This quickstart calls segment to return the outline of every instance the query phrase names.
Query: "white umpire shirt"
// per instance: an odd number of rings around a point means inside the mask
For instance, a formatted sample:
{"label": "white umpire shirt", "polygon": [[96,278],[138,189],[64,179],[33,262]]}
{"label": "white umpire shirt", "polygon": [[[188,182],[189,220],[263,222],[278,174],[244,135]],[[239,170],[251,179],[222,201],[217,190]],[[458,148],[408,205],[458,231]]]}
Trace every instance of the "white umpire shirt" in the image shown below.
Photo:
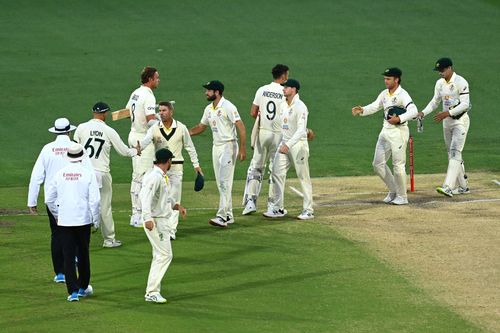
{"label": "white umpire shirt", "polygon": [[290,148],[300,141],[307,143],[307,128],[308,110],[305,104],[300,99],[299,94],[296,94],[289,106],[287,102],[282,103],[281,108],[280,115],[282,131],[282,137],[281,142],[285,143]]}
{"label": "white umpire shirt", "polygon": [[57,220],[58,225],[67,227],[80,226],[95,223],[99,223],[100,215],[99,210],[100,194],[95,175],[90,169],[79,162],[74,163],[69,163],[55,174],[48,192],[46,200],[47,205],[54,216]]}
{"label": "white umpire shirt", "polygon": [[423,112],[425,116],[429,114],[439,106],[440,102],[442,103],[443,112],[449,111],[449,112],[452,117],[461,115],[469,110],[470,108],[469,86],[467,81],[461,76],[455,73],[453,73],[448,83],[444,78],[440,78],[435,85],[434,95],[432,99],[422,112]]}
{"label": "white umpire shirt", "polygon": [[[378,96],[376,100],[372,103],[363,107],[363,112],[360,116],[366,116],[377,112],[382,109],[384,110],[384,115],[383,128],[393,128],[401,126],[407,126],[407,121],[416,118],[418,114],[418,111],[409,94],[400,86],[391,94],[388,89],[383,90]],[[405,113],[399,116],[400,120],[400,124],[394,125],[390,124],[387,119],[387,113],[390,107],[395,106],[403,108],[407,110]]]}
{"label": "white umpire shirt", "polygon": [[222,97],[216,107],[214,108],[211,102],[205,109],[201,121],[202,124],[210,127],[213,135],[213,145],[219,145],[236,140],[236,127],[235,125],[236,121],[241,120],[240,116],[235,105],[228,100]]}
{"label": "white umpire shirt", "polygon": [[151,115],[155,115],[156,103],[156,99],[154,95],[152,90],[148,87],[142,85],[132,93],[126,106],[126,108],[130,110],[131,116],[131,132],[141,133],[145,134],[149,127],[145,116]]}
{"label": "white umpire shirt", "polygon": [[270,84],[260,87],[256,92],[253,104],[259,107],[260,117],[260,129],[262,129],[278,133],[280,132],[279,113],[281,105],[285,100],[283,93],[283,86],[275,82],[271,82]]}
{"label": "white umpire shirt", "polygon": [[142,207],[142,213],[143,221],[148,221],[153,220],[156,218],[167,218],[172,215],[173,207],[176,203],[171,197],[168,192],[168,188],[166,180],[166,175],[156,164],[144,177],[142,187],[139,196]]}
{"label": "white umpire shirt", "polygon": [[85,123],[78,125],[74,135],[74,140],[76,141],[86,148],[86,151],[94,169],[101,172],[110,172],[110,156],[111,146],[113,146],[118,153],[123,156],[128,156],[132,157],[137,155],[137,150],[134,148],[130,148],[124,144],[116,131],[104,122],[98,119],[93,119]]}

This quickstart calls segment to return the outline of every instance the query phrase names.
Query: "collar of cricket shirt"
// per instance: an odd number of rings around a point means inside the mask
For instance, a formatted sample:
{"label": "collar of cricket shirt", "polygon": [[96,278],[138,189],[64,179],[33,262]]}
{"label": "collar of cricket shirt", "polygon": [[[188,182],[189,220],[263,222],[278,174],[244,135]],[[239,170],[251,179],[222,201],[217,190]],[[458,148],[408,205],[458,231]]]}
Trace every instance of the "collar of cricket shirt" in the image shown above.
{"label": "collar of cricket shirt", "polygon": [[212,102],[210,105],[212,110],[214,110],[214,111],[221,107],[223,103],[225,100],[225,99],[222,95],[221,98],[218,103],[216,107],[214,109],[213,104]]}
{"label": "collar of cricket shirt", "polygon": [[456,73],[454,72],[451,77],[449,81],[445,81],[447,80],[444,81],[448,84],[454,82],[456,78]]}
{"label": "collar of cricket shirt", "polygon": [[395,92],[391,94],[388,88],[387,91],[388,96],[392,96],[397,95],[401,92],[402,88],[402,87],[400,84],[397,89],[394,91]]}

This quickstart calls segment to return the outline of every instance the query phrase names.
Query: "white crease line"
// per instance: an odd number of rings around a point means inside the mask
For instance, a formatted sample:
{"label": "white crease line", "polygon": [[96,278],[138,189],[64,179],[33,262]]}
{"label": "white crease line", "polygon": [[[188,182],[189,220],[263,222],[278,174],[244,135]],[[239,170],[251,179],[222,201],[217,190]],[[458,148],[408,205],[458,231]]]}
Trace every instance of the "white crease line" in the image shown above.
{"label": "white crease line", "polygon": [[500,201],[499,197],[494,199],[481,199],[462,201],[432,201],[424,203],[422,204],[427,204],[444,203],[461,204],[474,203],[491,202],[495,202]]}
{"label": "white crease line", "polygon": [[299,190],[292,186],[289,186],[290,189],[296,194],[300,197],[302,198],[304,197],[303,193],[299,191]]}
{"label": "white crease line", "polygon": [[498,185],[500,185],[500,181],[499,181],[495,179],[496,180],[493,180],[494,183]]}

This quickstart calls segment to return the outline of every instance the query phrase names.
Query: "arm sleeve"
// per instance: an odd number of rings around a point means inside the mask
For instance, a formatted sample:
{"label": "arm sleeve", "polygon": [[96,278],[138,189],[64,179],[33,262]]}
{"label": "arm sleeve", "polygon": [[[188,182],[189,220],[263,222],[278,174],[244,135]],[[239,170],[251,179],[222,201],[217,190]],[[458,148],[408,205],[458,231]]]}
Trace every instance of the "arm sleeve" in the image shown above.
{"label": "arm sleeve", "polygon": [[203,114],[202,119],[201,118],[200,123],[206,126],[209,126],[210,125],[208,119],[207,110],[206,108]]}
{"label": "arm sleeve", "polygon": [[157,179],[148,177],[149,178],[145,178],[140,193],[140,200],[142,207],[142,216],[144,221],[152,220],[152,209],[151,207],[154,194],[157,190],[159,184]]}
{"label": "arm sleeve", "polygon": [[183,140],[184,149],[188,152],[189,156],[194,168],[200,167],[199,166],[199,162],[196,150],[193,143],[188,130],[186,126],[182,126],[182,130]]}
{"label": "arm sleeve", "polygon": [[411,120],[417,117],[418,115],[418,110],[416,106],[413,102],[410,96],[406,93],[404,97],[403,98],[403,103],[405,106],[406,112],[403,114],[399,116],[400,120],[400,123],[403,123],[409,120]]}
{"label": "arm sleeve", "polygon": [[54,178],[50,183],[51,184],[46,184],[48,188],[47,189],[47,196],[45,199],[47,207],[57,220],[58,214],[58,206],[56,205],[57,195],[57,184],[56,179],[58,178],[56,173],[56,175]]}
{"label": "arm sleeve", "polygon": [[146,116],[151,115],[155,115],[156,105],[156,100],[153,94],[151,93],[146,96],[144,103],[144,108],[145,114]]}
{"label": "arm sleeve", "polygon": [[384,91],[381,93],[380,93],[376,100],[370,104],[367,105],[362,107],[363,109],[363,113],[361,113],[361,116],[367,116],[373,114],[377,112],[383,108],[383,104],[382,102],[383,98],[383,94],[386,92]]}
{"label": "arm sleeve", "polygon": [[81,125],[79,125],[76,129],[73,136],[73,140],[77,142],[78,143],[82,144],[81,141],[80,135],[81,129]]}
{"label": "arm sleeve", "polygon": [[259,88],[256,92],[253,102],[254,105],[259,106],[260,106],[260,99],[262,95],[262,91],[263,87]]}
{"label": "arm sleeve", "polygon": [[89,187],[89,204],[90,210],[92,217],[92,223],[96,224],[97,223],[98,224],[100,220],[100,195],[99,188],[96,177],[95,173],[90,173],[91,177],[91,179]]}
{"label": "arm sleeve", "polygon": [[434,95],[430,102],[428,104],[422,111],[424,114],[424,116],[426,116],[435,110],[439,105],[442,99],[439,93],[439,81],[437,81],[435,87],[434,91]]}
{"label": "arm sleeve", "polygon": [[241,120],[241,118],[238,112],[236,107],[234,105],[227,103],[229,104],[227,107],[227,115],[229,119],[233,124],[240,120]]}
{"label": "arm sleeve", "polygon": [[141,149],[145,149],[153,140],[153,132],[156,127],[157,126],[152,126],[154,127],[150,127],[147,132],[146,135],[140,142]]}
{"label": "arm sleeve", "polygon": [[134,148],[128,148],[128,147],[121,139],[118,134],[113,128],[109,127],[107,129],[108,133],[108,137],[110,138],[111,143],[116,151],[121,155],[123,156],[127,156],[132,157],[137,155],[137,150]]}
{"label": "arm sleeve", "polygon": [[300,139],[307,137],[307,121],[308,113],[307,106],[306,108],[305,105],[301,109],[299,115],[298,113],[297,128],[296,132],[292,135],[292,136],[285,144],[290,148],[296,144]]}
{"label": "arm sleeve", "polygon": [[43,160],[44,150],[42,150],[35,163],[31,176],[29,185],[28,202],[28,207],[32,207],[37,206],[37,201],[41,184],[43,184],[46,175]]}
{"label": "arm sleeve", "polygon": [[459,100],[460,102],[456,107],[449,111],[451,116],[456,116],[461,114],[469,110],[470,106],[470,103],[469,86],[466,80],[465,79],[458,84],[457,83],[457,87],[459,90]]}

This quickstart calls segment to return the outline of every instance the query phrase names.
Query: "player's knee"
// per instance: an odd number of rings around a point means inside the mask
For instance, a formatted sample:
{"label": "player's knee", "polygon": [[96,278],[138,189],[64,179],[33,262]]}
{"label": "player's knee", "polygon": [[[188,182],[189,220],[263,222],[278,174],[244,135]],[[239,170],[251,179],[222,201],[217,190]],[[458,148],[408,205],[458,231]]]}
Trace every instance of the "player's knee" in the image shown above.
{"label": "player's knee", "polygon": [[405,165],[403,164],[401,165],[394,165],[393,170],[394,168],[394,174],[401,175],[405,175],[406,171],[405,173]]}
{"label": "player's knee", "polygon": [[460,151],[455,149],[451,149],[449,153],[449,159],[453,159],[462,162],[462,156]]}

